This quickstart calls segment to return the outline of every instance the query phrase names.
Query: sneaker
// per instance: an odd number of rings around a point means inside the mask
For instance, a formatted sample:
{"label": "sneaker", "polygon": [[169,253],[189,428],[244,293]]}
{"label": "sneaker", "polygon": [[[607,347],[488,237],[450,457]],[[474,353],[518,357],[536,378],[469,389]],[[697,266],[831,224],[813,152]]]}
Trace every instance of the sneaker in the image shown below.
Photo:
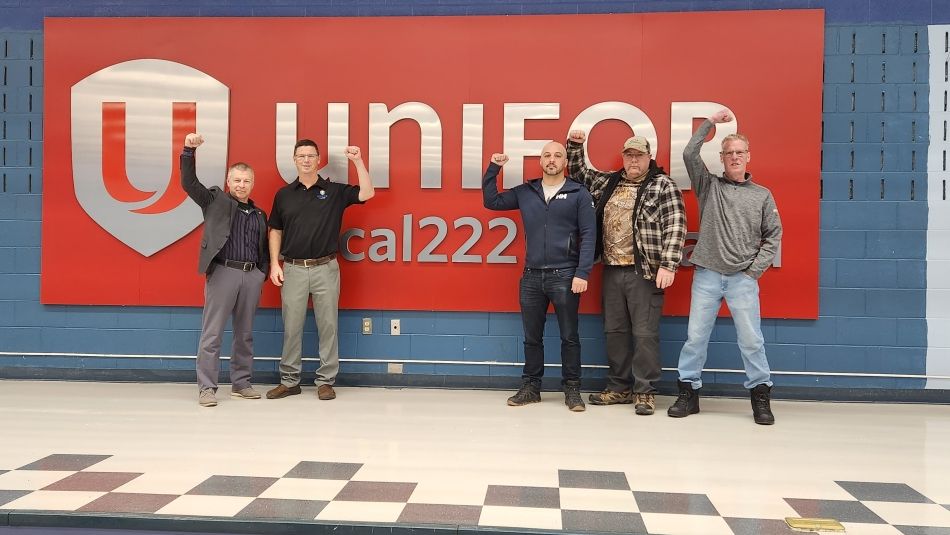
{"label": "sneaker", "polygon": [[507,404],[510,406],[521,406],[532,403],[536,403],[541,401],[540,390],[540,384],[528,379],[523,379],[522,385],[516,394],[507,399]]}
{"label": "sneaker", "polygon": [[765,384],[760,384],[750,390],[752,408],[755,423],[761,425],[773,425],[775,421],[774,416],[770,408],[770,395],[771,387]]}
{"label": "sneaker", "polygon": [[232,397],[240,398],[245,399],[259,399],[262,397],[260,392],[256,390],[253,387],[249,386],[242,389],[236,390],[232,389],[231,394]]}
{"label": "sneaker", "polygon": [[636,396],[635,411],[637,415],[653,415],[655,411],[655,394],[651,393],[637,393]]}
{"label": "sneaker", "polygon": [[200,390],[198,398],[199,404],[203,407],[213,407],[217,405],[217,401],[215,395],[214,390],[210,388],[205,388]]}
{"label": "sneaker", "polygon": [[680,418],[685,417],[691,414],[695,414],[700,412],[699,403],[699,390],[694,390],[689,382],[678,381],[679,394],[673,405],[668,408],[668,416],[676,418]]}
{"label": "sneaker", "polygon": [[589,395],[589,400],[592,404],[597,405],[629,404],[633,402],[633,396],[632,392],[628,390],[621,392],[617,392],[607,389],[603,391]]}
{"label": "sneaker", "polygon": [[573,412],[582,412],[586,410],[586,407],[579,392],[580,385],[580,381],[568,381],[564,383],[565,405]]}

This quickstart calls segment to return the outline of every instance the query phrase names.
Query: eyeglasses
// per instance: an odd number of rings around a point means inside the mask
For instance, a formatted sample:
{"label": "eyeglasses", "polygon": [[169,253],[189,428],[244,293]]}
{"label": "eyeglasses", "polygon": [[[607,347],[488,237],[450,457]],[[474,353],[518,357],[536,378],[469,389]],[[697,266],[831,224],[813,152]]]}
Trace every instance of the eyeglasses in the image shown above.
{"label": "eyeglasses", "polygon": [[728,157],[737,156],[742,157],[746,156],[749,152],[748,150],[734,150],[730,151],[724,151],[720,153],[723,156]]}
{"label": "eyeglasses", "polygon": [[320,158],[318,154],[298,154],[300,155],[295,155],[294,158],[300,160],[312,159],[316,159]]}

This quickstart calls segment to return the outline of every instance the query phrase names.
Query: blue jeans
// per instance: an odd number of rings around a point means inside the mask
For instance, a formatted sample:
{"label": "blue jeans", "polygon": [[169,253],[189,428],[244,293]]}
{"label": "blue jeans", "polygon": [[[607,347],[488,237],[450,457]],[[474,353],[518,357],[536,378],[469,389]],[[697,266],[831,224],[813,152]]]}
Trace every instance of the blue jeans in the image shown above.
{"label": "blue jeans", "polygon": [[678,368],[680,382],[691,382],[694,391],[702,386],[701,373],[707,358],[708,342],[724,297],[737,330],[737,339],[747,378],[743,385],[748,390],[760,384],[771,386],[770,371],[765,352],[761,324],[758,281],[741,272],[729,276],[697,266],[693,278],[691,293],[691,302],[688,326],[688,338],[680,354]]}
{"label": "blue jeans", "polygon": [[543,333],[549,303],[553,304],[559,327],[561,343],[562,381],[579,381],[581,374],[578,320],[579,295],[572,292],[571,287],[575,269],[557,269],[543,270],[526,268],[520,282],[520,302],[525,338],[524,344],[525,362],[523,378],[539,383],[544,373],[544,358]]}

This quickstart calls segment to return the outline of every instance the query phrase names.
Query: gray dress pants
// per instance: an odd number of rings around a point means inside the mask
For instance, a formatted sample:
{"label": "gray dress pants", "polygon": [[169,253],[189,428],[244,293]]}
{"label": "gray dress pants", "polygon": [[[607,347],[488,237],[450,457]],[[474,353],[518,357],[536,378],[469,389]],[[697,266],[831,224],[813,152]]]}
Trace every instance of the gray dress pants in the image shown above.
{"label": "gray dress pants", "polygon": [[199,389],[209,388],[217,389],[222,338],[228,319],[232,318],[233,343],[230,361],[230,378],[233,390],[239,390],[250,386],[253,355],[253,321],[259,302],[265,274],[256,268],[246,272],[218,264],[207,278],[205,286],[205,303],[202,320],[202,330],[199,341],[196,367]]}

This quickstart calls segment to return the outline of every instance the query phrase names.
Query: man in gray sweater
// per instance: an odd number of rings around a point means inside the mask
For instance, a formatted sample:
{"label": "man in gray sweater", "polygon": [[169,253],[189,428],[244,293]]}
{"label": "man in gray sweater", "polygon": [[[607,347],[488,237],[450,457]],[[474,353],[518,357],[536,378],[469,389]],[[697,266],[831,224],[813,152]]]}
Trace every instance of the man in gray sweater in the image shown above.
{"label": "man in gray sweater", "polygon": [[699,205],[700,223],[699,239],[689,260],[695,267],[691,293],[691,303],[687,339],[679,358],[679,397],[668,410],[668,416],[680,418],[699,412],[699,391],[702,386],[701,373],[707,357],[708,343],[722,300],[726,300],[737,331],[737,340],[747,376],[744,387],[750,390],[754,420],[757,424],[770,425],[775,422],[770,406],[771,379],[761,328],[758,280],[773,261],[781,241],[782,227],[776,204],[769,190],[753,181],[746,169],[751,158],[748,139],[739,133],[724,137],[720,156],[725,168],[723,176],[714,175],[706,167],[700,155],[701,146],[714,125],[734,120],[729,110],[721,110],[704,122],[697,130],[684,150],[684,161]]}

